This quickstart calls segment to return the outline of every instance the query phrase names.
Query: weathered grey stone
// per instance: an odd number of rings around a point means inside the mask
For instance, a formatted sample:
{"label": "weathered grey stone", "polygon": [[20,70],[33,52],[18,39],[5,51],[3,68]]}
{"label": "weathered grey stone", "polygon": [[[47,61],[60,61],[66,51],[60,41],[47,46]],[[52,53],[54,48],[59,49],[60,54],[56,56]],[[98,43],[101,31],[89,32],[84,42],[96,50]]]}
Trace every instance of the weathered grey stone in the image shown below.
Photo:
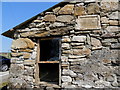
{"label": "weathered grey stone", "polygon": [[73,62],[80,61],[78,62],[83,61],[81,62],[85,61],[85,58],[80,58],[82,59],[69,59],[70,62]]}
{"label": "weathered grey stone", "polygon": [[112,39],[106,38],[108,39],[105,39],[101,42],[106,42],[117,43],[118,42],[117,39],[111,38]]}
{"label": "weathered grey stone", "polygon": [[31,28],[35,28],[36,27],[36,23],[30,23],[28,27]]}
{"label": "weathered grey stone", "polygon": [[62,84],[62,88],[73,89],[77,87],[74,85],[69,84],[71,83],[65,82],[63,83]]}
{"label": "weathered grey stone", "polygon": [[35,34],[35,32],[23,32],[25,33],[20,33],[21,37],[26,37],[31,36]]}
{"label": "weathered grey stone", "polygon": [[120,1],[116,0],[112,1],[114,0],[102,0],[101,3],[101,8],[103,12],[114,11],[119,9],[119,3],[118,2]]}
{"label": "weathered grey stone", "polygon": [[70,22],[75,18],[73,16],[69,15],[61,15],[57,17],[57,21],[66,22]]}
{"label": "weathered grey stone", "polygon": [[13,76],[18,76],[24,73],[23,70],[24,72],[24,65],[22,64],[17,65],[19,64],[12,64],[10,70],[10,75]]}
{"label": "weathered grey stone", "polygon": [[65,82],[72,82],[72,78],[69,76],[62,76],[62,81]]}
{"label": "weathered grey stone", "polygon": [[73,89],[77,87],[76,85],[68,85],[66,86],[65,87],[65,88],[72,89]]}
{"label": "weathered grey stone", "polygon": [[114,77],[113,76],[109,76],[105,78],[107,79],[105,80],[112,82],[114,81]]}
{"label": "weathered grey stone", "polygon": [[86,9],[87,9],[87,13],[89,14],[93,14],[100,13],[100,9],[99,5],[95,3],[92,3],[88,5]]}
{"label": "weathered grey stone", "polygon": [[77,45],[79,46],[72,46],[72,49],[82,49],[86,46],[81,46]]}
{"label": "weathered grey stone", "polygon": [[109,32],[119,32],[120,31],[120,27],[116,26],[109,26],[105,29]]}
{"label": "weathered grey stone", "polygon": [[78,43],[80,42],[75,43],[77,42],[72,42],[71,45],[74,46],[80,46],[82,49],[84,46],[83,47],[84,43],[83,42],[81,43],[82,42]]}
{"label": "weathered grey stone", "polygon": [[23,64],[24,62],[24,65],[31,65],[35,64],[35,61],[33,60],[24,60]]}
{"label": "weathered grey stone", "polygon": [[45,26],[45,22],[42,22],[38,24],[36,26],[38,29],[39,27],[42,28]]}
{"label": "weathered grey stone", "polygon": [[73,13],[74,5],[72,4],[68,4],[66,5],[62,8],[60,9],[58,13],[61,14],[72,14]]}
{"label": "weathered grey stone", "polygon": [[77,84],[81,89],[81,87],[84,88],[91,88],[95,86],[93,82],[91,81],[92,82],[89,81],[77,80],[72,82],[74,83],[72,84]]}
{"label": "weathered grey stone", "polygon": [[74,65],[76,66],[71,66],[70,69],[75,72],[77,72],[75,73],[81,72],[81,68],[80,65]]}
{"label": "weathered grey stone", "polygon": [[97,86],[98,87],[102,87],[100,88],[104,87],[102,88],[106,87],[110,87],[111,86],[110,82],[105,81],[101,80],[95,82]]}
{"label": "weathered grey stone", "polygon": [[74,15],[78,16],[85,15],[86,14],[85,9],[85,7],[81,5],[79,5],[77,4],[74,9]]}
{"label": "weathered grey stone", "polygon": [[26,38],[20,38],[18,39],[17,39],[12,42],[12,46],[10,46],[14,49],[19,49],[24,48],[22,49],[27,48],[34,48],[34,41],[33,43],[30,39]]}
{"label": "weathered grey stone", "polygon": [[118,49],[120,48],[120,43],[114,43],[116,44],[112,44],[111,47],[111,48]]}
{"label": "weathered grey stone", "polygon": [[32,53],[30,59],[31,59],[35,60],[37,55],[37,51],[33,52]]}
{"label": "weathered grey stone", "polygon": [[120,43],[120,38],[118,38],[118,42]]}
{"label": "weathered grey stone", "polygon": [[62,53],[65,54],[73,54],[73,51],[69,50],[63,50]]}
{"label": "weathered grey stone", "polygon": [[97,15],[87,15],[83,16],[79,16],[77,20],[75,21],[77,22],[76,27],[77,30],[88,30],[101,29],[100,21],[100,17]]}
{"label": "weathered grey stone", "polygon": [[108,14],[109,19],[119,19],[119,14],[120,12],[116,11],[117,12],[112,12],[109,16]]}
{"label": "weathered grey stone", "polygon": [[[78,74],[78,76],[77,76],[78,80],[83,80],[84,79],[82,74]],[[77,79],[76,80],[77,80]]]}
{"label": "weathered grey stone", "polygon": [[86,40],[86,36],[73,36],[72,41],[79,42],[85,42]]}
{"label": "weathered grey stone", "polygon": [[63,69],[62,72],[63,75],[70,75],[72,77],[76,77],[78,75],[71,70],[67,69]]}
{"label": "weathered grey stone", "polygon": [[114,37],[112,38],[116,37],[114,33],[106,33],[107,34],[103,34],[101,37],[105,38],[109,38]]}
{"label": "weathered grey stone", "polygon": [[44,17],[44,21],[48,21],[52,22],[56,21],[56,16],[54,15],[45,15]]}
{"label": "weathered grey stone", "polygon": [[54,23],[49,26],[52,27],[58,27],[67,26],[63,23],[57,22],[54,22]]}
{"label": "weathered grey stone", "polygon": [[84,55],[90,55],[91,54],[91,50],[90,49],[85,47],[86,48],[80,49],[73,49],[73,54],[76,55],[81,55],[79,56]]}
{"label": "weathered grey stone", "polygon": [[29,28],[25,28],[25,29],[16,30],[19,32],[23,32],[30,31],[30,29]]}
{"label": "weathered grey stone", "polygon": [[109,23],[109,18],[105,17],[101,17],[101,23]]}
{"label": "weathered grey stone", "polygon": [[117,81],[116,81],[112,83],[113,86],[118,87],[119,85]]}
{"label": "weathered grey stone", "polygon": [[52,87],[46,87],[46,90],[54,90],[54,88]]}
{"label": "weathered grey stone", "polygon": [[98,39],[91,37],[91,45],[94,47],[101,47],[102,45],[99,39]]}
{"label": "weathered grey stone", "polygon": [[82,56],[78,55],[80,56],[76,55],[69,55],[69,58],[72,59],[76,59],[86,57],[84,55]]}
{"label": "weathered grey stone", "polygon": [[[28,75],[32,76],[34,73],[34,68],[33,67],[25,66],[24,75],[28,76],[26,75],[30,76]],[[31,62],[30,61],[30,63],[31,63]]]}

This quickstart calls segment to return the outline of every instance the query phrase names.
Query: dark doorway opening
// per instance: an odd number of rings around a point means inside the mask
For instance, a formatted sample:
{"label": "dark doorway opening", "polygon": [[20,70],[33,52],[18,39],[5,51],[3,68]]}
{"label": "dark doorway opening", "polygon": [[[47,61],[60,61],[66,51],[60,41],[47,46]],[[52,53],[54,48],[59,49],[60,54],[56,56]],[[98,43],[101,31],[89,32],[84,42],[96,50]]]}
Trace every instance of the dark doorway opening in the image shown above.
{"label": "dark doorway opening", "polygon": [[50,84],[59,84],[59,63],[40,63],[39,66],[39,73],[40,71],[39,75],[40,77],[40,81],[52,83]]}
{"label": "dark doorway opening", "polygon": [[59,59],[60,49],[59,51],[60,47],[59,49],[60,45],[59,46],[60,42],[59,44],[60,40],[59,38],[53,38],[55,39],[41,40],[40,41],[40,61],[55,61],[59,60]]}

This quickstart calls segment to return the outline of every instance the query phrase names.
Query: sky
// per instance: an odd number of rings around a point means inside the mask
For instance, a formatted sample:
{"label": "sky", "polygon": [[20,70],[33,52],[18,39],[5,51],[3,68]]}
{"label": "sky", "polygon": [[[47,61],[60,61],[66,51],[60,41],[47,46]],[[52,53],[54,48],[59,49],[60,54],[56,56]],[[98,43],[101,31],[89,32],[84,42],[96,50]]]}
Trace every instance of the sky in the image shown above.
{"label": "sky", "polygon": [[[1,35],[1,33],[2,33],[10,29],[23,22],[34,16],[43,11],[53,6],[59,2],[52,2],[54,1],[48,2],[47,1],[45,2],[12,2],[13,1],[11,0],[11,2],[6,2],[7,1],[0,2],[0,14],[1,12],[0,17],[0,31],[1,29],[0,34],[0,52],[10,52],[11,48],[12,39],[6,37]],[[44,0],[43,0],[42,1],[46,1]]]}

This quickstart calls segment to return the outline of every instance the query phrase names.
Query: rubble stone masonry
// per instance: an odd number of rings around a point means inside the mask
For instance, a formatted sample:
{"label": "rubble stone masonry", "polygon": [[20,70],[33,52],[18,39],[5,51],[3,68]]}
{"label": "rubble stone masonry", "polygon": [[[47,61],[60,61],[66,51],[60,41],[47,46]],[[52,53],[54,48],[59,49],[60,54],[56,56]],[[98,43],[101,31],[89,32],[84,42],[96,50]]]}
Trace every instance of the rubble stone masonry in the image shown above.
{"label": "rubble stone masonry", "polygon": [[[25,26],[21,27],[22,28],[17,29],[14,35],[15,39],[12,44],[12,55],[10,73],[10,85],[15,88],[42,88],[39,90],[44,90],[45,88],[48,90],[57,90],[57,88],[116,88],[120,89],[120,29],[119,4],[118,0],[72,0],[72,1],[56,7],[46,12],[41,13],[37,18]],[[41,85],[36,84],[35,79],[36,65],[38,49],[37,47],[38,45],[37,40],[40,38],[49,37],[53,37],[56,36],[61,36],[61,61],[60,59],[61,65],[61,86],[54,85],[40,84]]]}

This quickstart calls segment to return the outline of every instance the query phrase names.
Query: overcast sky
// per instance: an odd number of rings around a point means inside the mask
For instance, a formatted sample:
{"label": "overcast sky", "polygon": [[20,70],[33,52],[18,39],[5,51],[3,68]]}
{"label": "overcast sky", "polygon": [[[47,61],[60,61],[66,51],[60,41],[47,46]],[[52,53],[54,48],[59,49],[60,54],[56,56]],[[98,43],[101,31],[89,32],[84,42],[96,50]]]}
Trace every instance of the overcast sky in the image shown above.
{"label": "overcast sky", "polygon": [[[2,21],[0,23],[1,26],[2,25],[2,32],[1,30],[0,32],[1,33],[2,33],[12,28],[28,19],[47,9],[51,7],[52,6],[53,6],[59,2],[3,2],[1,3],[0,4],[0,8],[2,5],[2,13],[1,15],[3,16],[0,16],[0,21],[2,17]],[[2,43],[1,40],[0,41],[0,52],[6,52],[10,51],[11,47],[11,45],[12,39],[5,37],[0,35],[0,39],[1,39],[2,39]],[[12,1],[14,0],[10,0],[8,1]],[[0,31],[1,29],[1,27],[0,25]],[[0,12],[1,14],[1,9]],[[6,0],[2,0],[4,1]]]}

